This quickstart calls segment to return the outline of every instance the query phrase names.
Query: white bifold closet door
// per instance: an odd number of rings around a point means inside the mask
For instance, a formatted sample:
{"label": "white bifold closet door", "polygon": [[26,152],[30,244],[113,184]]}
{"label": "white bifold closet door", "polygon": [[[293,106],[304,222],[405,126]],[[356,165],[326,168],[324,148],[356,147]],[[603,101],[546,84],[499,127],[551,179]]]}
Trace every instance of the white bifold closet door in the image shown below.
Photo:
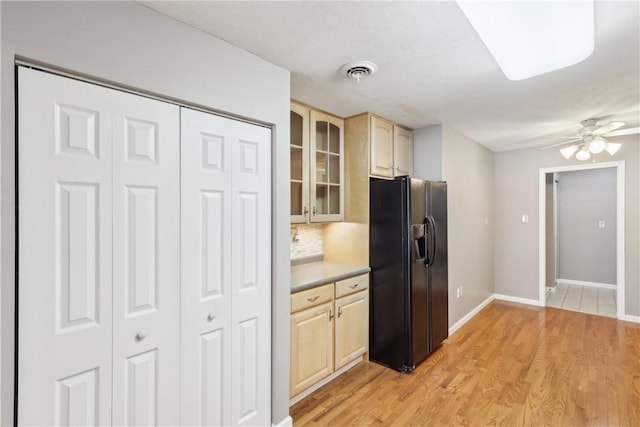
{"label": "white bifold closet door", "polygon": [[270,214],[271,140],[270,129],[193,110],[182,108],[181,135],[182,168],[181,172],[182,226],[181,425],[270,425],[271,303],[271,218]]}
{"label": "white bifold closet door", "polygon": [[18,424],[23,425],[270,425],[271,345],[271,130],[262,127],[39,71],[20,67],[18,96],[19,246],[18,391]]}
{"label": "white bifold closet door", "polygon": [[179,421],[180,257],[179,110],[177,106],[21,67],[19,71],[18,115],[19,227],[18,421],[20,425],[177,425]]}

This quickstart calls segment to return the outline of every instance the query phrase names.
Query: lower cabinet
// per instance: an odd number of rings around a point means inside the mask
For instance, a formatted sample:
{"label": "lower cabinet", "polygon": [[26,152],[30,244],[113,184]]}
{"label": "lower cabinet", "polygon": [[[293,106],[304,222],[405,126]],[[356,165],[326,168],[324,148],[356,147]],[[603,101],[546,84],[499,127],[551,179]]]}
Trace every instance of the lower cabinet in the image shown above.
{"label": "lower cabinet", "polygon": [[335,322],[335,361],[334,365],[336,370],[342,367],[367,351],[368,345],[368,291],[361,291],[351,295],[335,300],[336,319]]}
{"label": "lower cabinet", "polygon": [[368,274],[363,275],[297,293],[291,296],[291,358],[290,397],[295,396],[368,351]]}
{"label": "lower cabinet", "polygon": [[333,372],[333,343],[334,339],[333,328],[333,303],[329,302],[291,315],[291,340],[292,344],[291,365],[291,395],[297,394]]}

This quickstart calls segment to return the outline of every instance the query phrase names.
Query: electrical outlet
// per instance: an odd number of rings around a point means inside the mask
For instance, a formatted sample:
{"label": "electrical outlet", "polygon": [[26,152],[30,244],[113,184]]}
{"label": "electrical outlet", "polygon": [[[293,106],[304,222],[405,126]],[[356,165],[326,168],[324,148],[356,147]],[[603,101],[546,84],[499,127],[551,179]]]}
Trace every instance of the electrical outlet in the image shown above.
{"label": "electrical outlet", "polygon": [[458,286],[457,290],[456,288],[457,298],[460,298],[461,296],[461,290]]}

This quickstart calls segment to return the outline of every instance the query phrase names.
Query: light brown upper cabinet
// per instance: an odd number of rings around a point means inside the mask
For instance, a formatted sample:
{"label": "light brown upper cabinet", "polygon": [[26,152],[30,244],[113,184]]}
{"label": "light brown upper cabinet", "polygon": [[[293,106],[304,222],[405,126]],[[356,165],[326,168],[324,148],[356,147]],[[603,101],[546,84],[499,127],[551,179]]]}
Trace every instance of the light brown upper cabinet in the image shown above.
{"label": "light brown upper cabinet", "polygon": [[344,121],[340,118],[291,102],[290,148],[291,152],[291,223],[340,221],[344,220]]}
{"label": "light brown upper cabinet", "polygon": [[370,115],[370,175],[383,178],[391,178],[411,175],[412,132],[386,120]]}
{"label": "light brown upper cabinet", "polygon": [[309,108],[292,103],[290,113],[290,164],[291,218],[291,222],[302,223],[308,221],[309,205]]}

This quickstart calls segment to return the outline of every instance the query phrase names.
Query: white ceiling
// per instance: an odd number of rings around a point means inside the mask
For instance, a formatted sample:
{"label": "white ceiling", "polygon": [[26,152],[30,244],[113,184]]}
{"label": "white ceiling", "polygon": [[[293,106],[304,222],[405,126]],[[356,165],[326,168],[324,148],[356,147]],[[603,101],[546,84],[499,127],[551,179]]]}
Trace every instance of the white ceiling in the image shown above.
{"label": "white ceiling", "polygon": [[[368,111],[412,128],[442,123],[495,151],[547,145],[559,142],[561,137],[574,135],[583,120],[592,117],[629,122],[628,127],[640,127],[640,1],[627,2],[597,1],[595,7],[595,51],[585,61],[567,68],[521,81],[510,81],[503,74],[455,2],[399,1],[388,2],[366,1],[345,2],[325,1],[246,2],[242,1],[146,1],[141,3],[160,12],[217,37],[291,71],[291,98],[344,117]],[[378,71],[358,84],[339,73],[341,65],[355,60],[368,60],[378,65]]]}

